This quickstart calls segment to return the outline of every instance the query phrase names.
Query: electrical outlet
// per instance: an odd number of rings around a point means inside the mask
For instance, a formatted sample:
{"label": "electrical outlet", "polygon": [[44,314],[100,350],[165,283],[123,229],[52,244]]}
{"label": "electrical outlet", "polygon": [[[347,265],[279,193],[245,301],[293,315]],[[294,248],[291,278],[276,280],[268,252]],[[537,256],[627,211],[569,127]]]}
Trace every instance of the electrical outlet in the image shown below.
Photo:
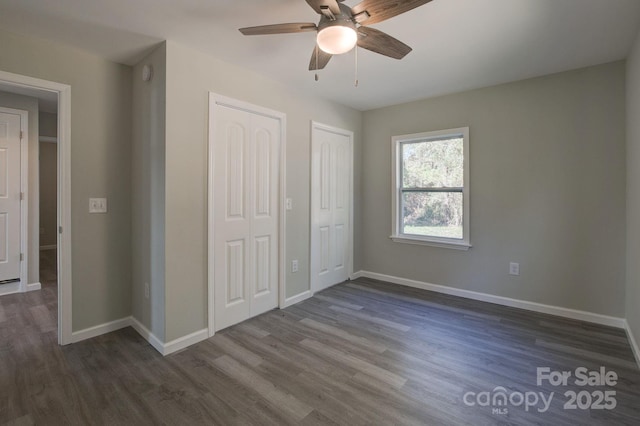
{"label": "electrical outlet", "polygon": [[298,260],[293,260],[292,263],[291,268],[291,272],[294,273],[298,272],[299,268],[299,265]]}
{"label": "electrical outlet", "polygon": [[515,276],[520,276],[519,263],[517,263],[511,262],[509,266],[509,274]]}
{"label": "electrical outlet", "polygon": [[146,282],[144,284],[144,294],[146,299],[148,299],[150,297],[150,293],[149,284],[150,283]]}

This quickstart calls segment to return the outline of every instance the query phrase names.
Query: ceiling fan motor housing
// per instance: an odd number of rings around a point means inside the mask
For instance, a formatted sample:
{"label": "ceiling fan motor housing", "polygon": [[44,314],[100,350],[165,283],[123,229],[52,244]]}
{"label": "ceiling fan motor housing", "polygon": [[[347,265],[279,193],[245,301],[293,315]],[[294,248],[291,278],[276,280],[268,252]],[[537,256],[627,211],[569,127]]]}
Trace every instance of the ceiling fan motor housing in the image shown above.
{"label": "ceiling fan motor housing", "polygon": [[339,4],[341,12],[339,15],[335,15],[328,11],[322,15],[318,26],[318,34],[317,38],[318,46],[325,52],[333,55],[345,53],[352,49],[357,42],[357,35],[356,26],[351,16],[351,10],[343,4]]}

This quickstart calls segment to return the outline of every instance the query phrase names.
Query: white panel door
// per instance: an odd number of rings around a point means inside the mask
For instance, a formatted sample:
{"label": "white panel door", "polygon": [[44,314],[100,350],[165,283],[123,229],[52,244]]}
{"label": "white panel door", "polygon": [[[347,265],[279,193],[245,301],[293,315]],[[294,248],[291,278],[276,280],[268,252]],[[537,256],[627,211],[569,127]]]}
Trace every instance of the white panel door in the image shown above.
{"label": "white panel door", "polygon": [[214,160],[214,235],[214,295],[215,329],[220,330],[277,307],[278,297],[278,272],[279,170],[280,122],[276,119],[225,106],[216,105],[213,112],[214,126],[213,156]]}
{"label": "white panel door", "polygon": [[346,131],[332,128],[314,123],[312,131],[312,181],[311,204],[312,213],[311,226],[311,288],[315,292],[349,279],[349,266],[351,259],[350,247],[351,223],[351,146],[352,134]]}
{"label": "white panel door", "polygon": [[20,180],[21,148],[20,143],[21,117],[17,114],[0,112],[0,281],[20,279],[20,268],[21,224],[20,197],[21,187]]}

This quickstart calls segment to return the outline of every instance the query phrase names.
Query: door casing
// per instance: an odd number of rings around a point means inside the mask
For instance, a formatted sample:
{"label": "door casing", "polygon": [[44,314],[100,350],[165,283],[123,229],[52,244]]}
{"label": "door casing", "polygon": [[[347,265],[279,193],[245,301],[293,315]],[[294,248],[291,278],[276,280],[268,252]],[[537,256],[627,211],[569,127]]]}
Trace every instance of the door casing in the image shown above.
{"label": "door casing", "polygon": [[71,86],[64,84],[2,71],[0,71],[0,82],[4,85],[18,87],[23,89],[45,91],[57,93],[58,97],[58,227],[58,342],[61,346],[72,343],[72,261],[71,232],[72,228],[71,219]]}

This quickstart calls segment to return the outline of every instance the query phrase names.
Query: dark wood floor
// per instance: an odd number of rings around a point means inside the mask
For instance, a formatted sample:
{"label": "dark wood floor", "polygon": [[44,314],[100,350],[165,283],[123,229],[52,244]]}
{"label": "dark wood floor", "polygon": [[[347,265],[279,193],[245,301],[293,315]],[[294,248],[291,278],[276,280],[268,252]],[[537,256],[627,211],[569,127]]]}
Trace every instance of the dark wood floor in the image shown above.
{"label": "dark wood floor", "polygon": [[[62,348],[56,344],[55,311],[55,285],[43,285],[43,291],[0,297],[0,424],[107,424],[230,425],[337,424],[346,425],[387,424],[456,425],[461,424],[640,425],[640,376],[624,331],[361,279],[331,288],[296,306],[268,313],[218,333],[215,337],[163,358],[130,328]],[[536,385],[536,367],[573,371],[580,366],[596,371],[602,366],[620,376],[616,386],[591,387]],[[565,391],[615,391],[616,409],[564,410]],[[476,402],[483,391],[492,394],[500,386],[514,402],[500,407],[509,413],[492,412],[492,406],[468,406],[464,401]],[[542,402],[528,409],[518,404],[520,395],[530,395],[555,393],[548,411],[541,413]]]}

